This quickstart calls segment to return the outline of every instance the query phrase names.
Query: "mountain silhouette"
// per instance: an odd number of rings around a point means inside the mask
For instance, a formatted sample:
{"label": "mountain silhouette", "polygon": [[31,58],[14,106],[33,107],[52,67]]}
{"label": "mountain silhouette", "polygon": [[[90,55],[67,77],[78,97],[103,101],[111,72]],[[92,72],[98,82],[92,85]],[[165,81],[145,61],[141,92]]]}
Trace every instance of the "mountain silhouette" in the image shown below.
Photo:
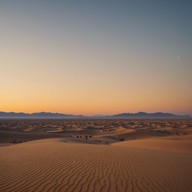
{"label": "mountain silhouette", "polygon": [[153,113],[140,112],[134,113],[123,113],[112,115],[94,115],[90,116],[78,115],[67,114],[59,113],[43,112],[31,113],[27,113],[19,112],[21,113],[11,112],[0,112],[0,118],[3,119],[13,119],[11,118],[18,119],[60,119],[81,119],[90,118],[95,119],[110,118],[114,119],[119,118],[127,118],[129,119],[134,118],[132,119],[139,118],[143,119],[152,118],[158,118],[156,119],[163,118],[192,118],[192,116],[188,115],[177,115],[170,113],[157,112]]}

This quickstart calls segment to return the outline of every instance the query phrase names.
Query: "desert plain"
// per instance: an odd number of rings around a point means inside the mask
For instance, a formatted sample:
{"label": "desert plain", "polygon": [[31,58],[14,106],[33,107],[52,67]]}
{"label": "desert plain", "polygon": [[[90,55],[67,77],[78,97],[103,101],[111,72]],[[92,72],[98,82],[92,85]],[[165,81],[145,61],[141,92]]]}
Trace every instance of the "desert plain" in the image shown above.
{"label": "desert plain", "polygon": [[192,160],[192,119],[87,119],[77,120],[71,119],[67,120],[59,119],[41,119],[37,120],[33,119],[2,119],[0,122],[0,192],[29,192],[34,191],[41,192],[66,192],[70,191],[81,192],[91,191],[106,192],[189,192],[192,191],[192,168],[191,164]]}

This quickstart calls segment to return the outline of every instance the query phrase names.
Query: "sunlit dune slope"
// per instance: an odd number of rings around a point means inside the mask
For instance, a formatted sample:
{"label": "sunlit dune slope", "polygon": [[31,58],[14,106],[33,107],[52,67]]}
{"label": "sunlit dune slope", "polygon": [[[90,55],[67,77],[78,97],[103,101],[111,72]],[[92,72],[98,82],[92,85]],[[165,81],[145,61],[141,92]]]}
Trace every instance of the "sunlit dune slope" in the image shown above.
{"label": "sunlit dune slope", "polygon": [[8,147],[0,147],[0,191],[13,192],[35,191],[54,192],[80,191],[84,192],[89,191],[108,192],[125,192],[123,191],[135,192],[139,191],[146,192],[171,192],[189,192],[192,188],[191,177],[192,179],[192,153],[176,152],[159,150],[141,149],[129,147],[102,145],[76,144],[70,143],[65,143],[57,139],[42,140],[19,144],[12,145]]}
{"label": "sunlit dune slope", "polygon": [[118,146],[125,146],[133,148],[139,148],[150,149],[167,151],[171,151],[186,152],[192,152],[192,135],[188,136],[175,136],[158,138],[150,139],[144,139],[127,141],[116,143],[115,143],[111,145]]}

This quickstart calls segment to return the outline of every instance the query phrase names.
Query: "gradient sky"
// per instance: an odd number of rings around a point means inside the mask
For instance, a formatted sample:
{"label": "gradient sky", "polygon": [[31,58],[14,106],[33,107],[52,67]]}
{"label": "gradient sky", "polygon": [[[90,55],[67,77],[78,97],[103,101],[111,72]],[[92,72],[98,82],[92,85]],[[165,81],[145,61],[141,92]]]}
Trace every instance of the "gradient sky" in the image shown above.
{"label": "gradient sky", "polygon": [[179,114],[192,114],[192,11],[192,0],[186,0],[60,0],[0,0],[0,111],[30,112],[45,111],[78,114],[111,114],[115,113],[144,111],[149,112],[161,111]]}

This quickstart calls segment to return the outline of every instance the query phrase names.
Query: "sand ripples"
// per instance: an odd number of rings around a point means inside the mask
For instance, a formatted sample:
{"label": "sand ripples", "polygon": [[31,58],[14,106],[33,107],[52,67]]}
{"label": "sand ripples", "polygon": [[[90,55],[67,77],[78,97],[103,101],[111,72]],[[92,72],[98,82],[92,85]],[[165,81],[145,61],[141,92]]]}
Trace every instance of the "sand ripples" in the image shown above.
{"label": "sand ripples", "polygon": [[0,148],[0,191],[4,191],[9,192],[13,191],[24,192],[38,191],[47,192],[67,192],[73,191],[86,192],[93,191],[106,192],[117,191],[122,192],[127,191],[132,192],[137,191],[158,192],[178,192],[188,192],[192,187],[190,180],[192,177],[192,170],[190,164],[192,157],[192,153],[182,153],[141,149],[134,149],[125,147],[77,144],[67,144],[59,142],[55,140],[48,140],[43,142],[35,142],[27,143],[15,146],[5,147]]}

